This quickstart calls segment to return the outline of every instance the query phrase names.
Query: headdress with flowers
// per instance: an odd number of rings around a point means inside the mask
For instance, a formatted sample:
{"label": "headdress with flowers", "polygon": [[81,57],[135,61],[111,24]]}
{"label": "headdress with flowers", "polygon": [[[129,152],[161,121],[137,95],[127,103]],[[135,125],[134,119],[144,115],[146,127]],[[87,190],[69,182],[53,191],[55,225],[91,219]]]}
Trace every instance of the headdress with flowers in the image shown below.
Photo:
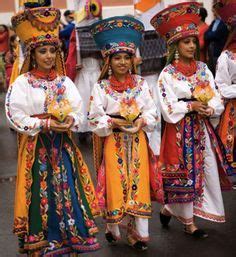
{"label": "headdress with flowers", "polygon": [[[21,74],[29,71],[31,59],[31,51],[37,47],[47,44],[51,44],[57,47],[60,43],[59,38],[59,27],[60,19],[61,15],[59,9],[54,8],[50,7],[40,7],[36,8],[28,8],[12,17],[12,24],[13,28],[18,36],[25,47],[25,57],[23,65],[22,64]],[[59,74],[65,74],[64,63],[61,53],[58,50],[56,60],[56,69]]]}
{"label": "headdress with flowers", "polygon": [[98,46],[102,52],[104,57],[108,56],[115,53],[122,51],[134,54],[136,49],[140,44],[142,37],[142,33],[144,30],[144,26],[141,22],[136,19],[132,17],[126,16],[117,16],[99,21],[93,24],[91,30],[95,41]]}
{"label": "headdress with flowers", "polygon": [[172,5],[158,13],[151,19],[150,23],[162,37],[166,40],[168,45],[170,45],[174,42],[178,41],[179,39],[184,38],[190,36],[198,36],[198,31],[197,27],[200,21],[199,12],[201,4],[194,2],[184,2],[174,5]]}

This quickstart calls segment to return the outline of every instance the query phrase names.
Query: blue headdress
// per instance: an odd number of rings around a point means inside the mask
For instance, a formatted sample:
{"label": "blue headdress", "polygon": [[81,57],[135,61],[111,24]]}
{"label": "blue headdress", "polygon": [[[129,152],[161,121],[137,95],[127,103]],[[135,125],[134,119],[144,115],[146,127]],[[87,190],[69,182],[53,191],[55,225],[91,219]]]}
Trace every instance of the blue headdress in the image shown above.
{"label": "blue headdress", "polygon": [[93,24],[91,30],[95,41],[97,45],[102,51],[104,57],[108,56],[115,53],[120,52],[120,51],[129,53],[134,54],[136,49],[140,44],[142,37],[142,33],[144,30],[144,26],[141,22],[136,19],[132,17],[126,16],[117,16],[99,21]]}

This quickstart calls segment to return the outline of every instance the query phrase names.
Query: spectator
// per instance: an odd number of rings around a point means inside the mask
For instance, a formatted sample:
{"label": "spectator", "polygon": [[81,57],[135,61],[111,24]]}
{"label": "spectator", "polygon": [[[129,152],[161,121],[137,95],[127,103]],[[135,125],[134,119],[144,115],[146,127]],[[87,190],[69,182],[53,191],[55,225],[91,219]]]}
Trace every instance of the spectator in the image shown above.
{"label": "spectator", "polygon": [[4,57],[9,48],[8,44],[9,36],[9,31],[7,26],[2,24],[0,24],[0,91],[5,91],[6,87],[5,74],[5,66]]}
{"label": "spectator", "polygon": [[15,60],[17,55],[16,51],[18,42],[17,41],[17,36],[14,34],[10,36],[9,45],[9,51],[6,53],[5,58],[5,62],[6,80],[6,85],[8,88],[9,84],[11,75],[13,66]]}
{"label": "spectator", "polygon": [[69,46],[70,37],[73,30],[75,26],[74,22],[74,15],[73,11],[67,10],[64,12],[64,16],[67,23],[64,28],[60,31],[59,36],[62,41],[64,41],[65,45],[65,49],[66,51],[65,55],[66,57]]}
{"label": "spectator", "polygon": [[204,36],[205,42],[206,42],[208,58],[208,62],[207,63],[210,70],[212,71],[213,75],[215,75],[216,62],[222,51],[228,36],[228,30],[226,25],[217,14],[213,8],[213,13],[215,17],[215,18],[209,27]]}
{"label": "spectator", "polygon": [[202,8],[201,6],[199,15],[201,20],[200,21],[198,28],[199,32],[199,36],[200,54],[200,59],[202,62],[206,62],[206,50],[204,38],[204,35],[207,30],[209,26],[208,25],[205,21],[205,20],[208,15],[207,11],[203,6]]}
{"label": "spectator", "polygon": [[9,49],[9,44],[8,46],[9,40],[9,31],[7,26],[2,24],[0,24],[0,54],[5,54]]}

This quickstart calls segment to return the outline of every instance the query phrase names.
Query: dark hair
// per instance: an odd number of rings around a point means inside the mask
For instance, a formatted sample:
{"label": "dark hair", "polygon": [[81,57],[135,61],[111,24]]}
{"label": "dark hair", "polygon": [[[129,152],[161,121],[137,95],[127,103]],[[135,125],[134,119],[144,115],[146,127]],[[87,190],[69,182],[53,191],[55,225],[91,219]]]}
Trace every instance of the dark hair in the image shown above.
{"label": "dark hair", "polygon": [[66,10],[64,13],[64,15],[65,17],[70,15],[74,13],[70,10]]}
{"label": "dark hair", "polygon": [[208,16],[208,12],[207,11],[204,7],[200,7],[199,17],[200,16],[201,17],[201,21],[205,22],[206,17]]}
{"label": "dark hair", "polygon": [[18,35],[14,34],[10,36],[9,43],[10,50],[13,51],[13,48],[12,43],[14,43],[15,39],[16,41],[17,36]]}
{"label": "dark hair", "polygon": [[9,30],[7,26],[3,24],[0,24],[0,26],[4,27],[5,31],[8,31]]}

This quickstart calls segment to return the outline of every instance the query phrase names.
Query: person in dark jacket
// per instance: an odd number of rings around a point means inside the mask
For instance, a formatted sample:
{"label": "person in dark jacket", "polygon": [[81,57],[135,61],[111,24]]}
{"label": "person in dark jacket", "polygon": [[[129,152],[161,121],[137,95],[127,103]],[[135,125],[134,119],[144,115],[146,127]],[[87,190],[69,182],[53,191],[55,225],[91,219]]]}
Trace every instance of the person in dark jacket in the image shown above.
{"label": "person in dark jacket", "polygon": [[207,59],[207,63],[210,70],[212,71],[213,75],[215,75],[216,62],[222,51],[228,36],[228,30],[226,25],[220,18],[216,13],[214,9],[213,8],[213,12],[215,16],[215,18],[205,33],[204,37],[207,48],[207,55],[208,55]]}
{"label": "person in dark jacket", "polygon": [[75,26],[74,20],[74,16],[73,11],[67,10],[64,12],[64,16],[67,23],[68,24],[64,26],[64,28],[60,31],[59,35],[60,39],[64,42],[65,46],[65,54],[66,56],[69,48],[69,43],[71,34]]}

